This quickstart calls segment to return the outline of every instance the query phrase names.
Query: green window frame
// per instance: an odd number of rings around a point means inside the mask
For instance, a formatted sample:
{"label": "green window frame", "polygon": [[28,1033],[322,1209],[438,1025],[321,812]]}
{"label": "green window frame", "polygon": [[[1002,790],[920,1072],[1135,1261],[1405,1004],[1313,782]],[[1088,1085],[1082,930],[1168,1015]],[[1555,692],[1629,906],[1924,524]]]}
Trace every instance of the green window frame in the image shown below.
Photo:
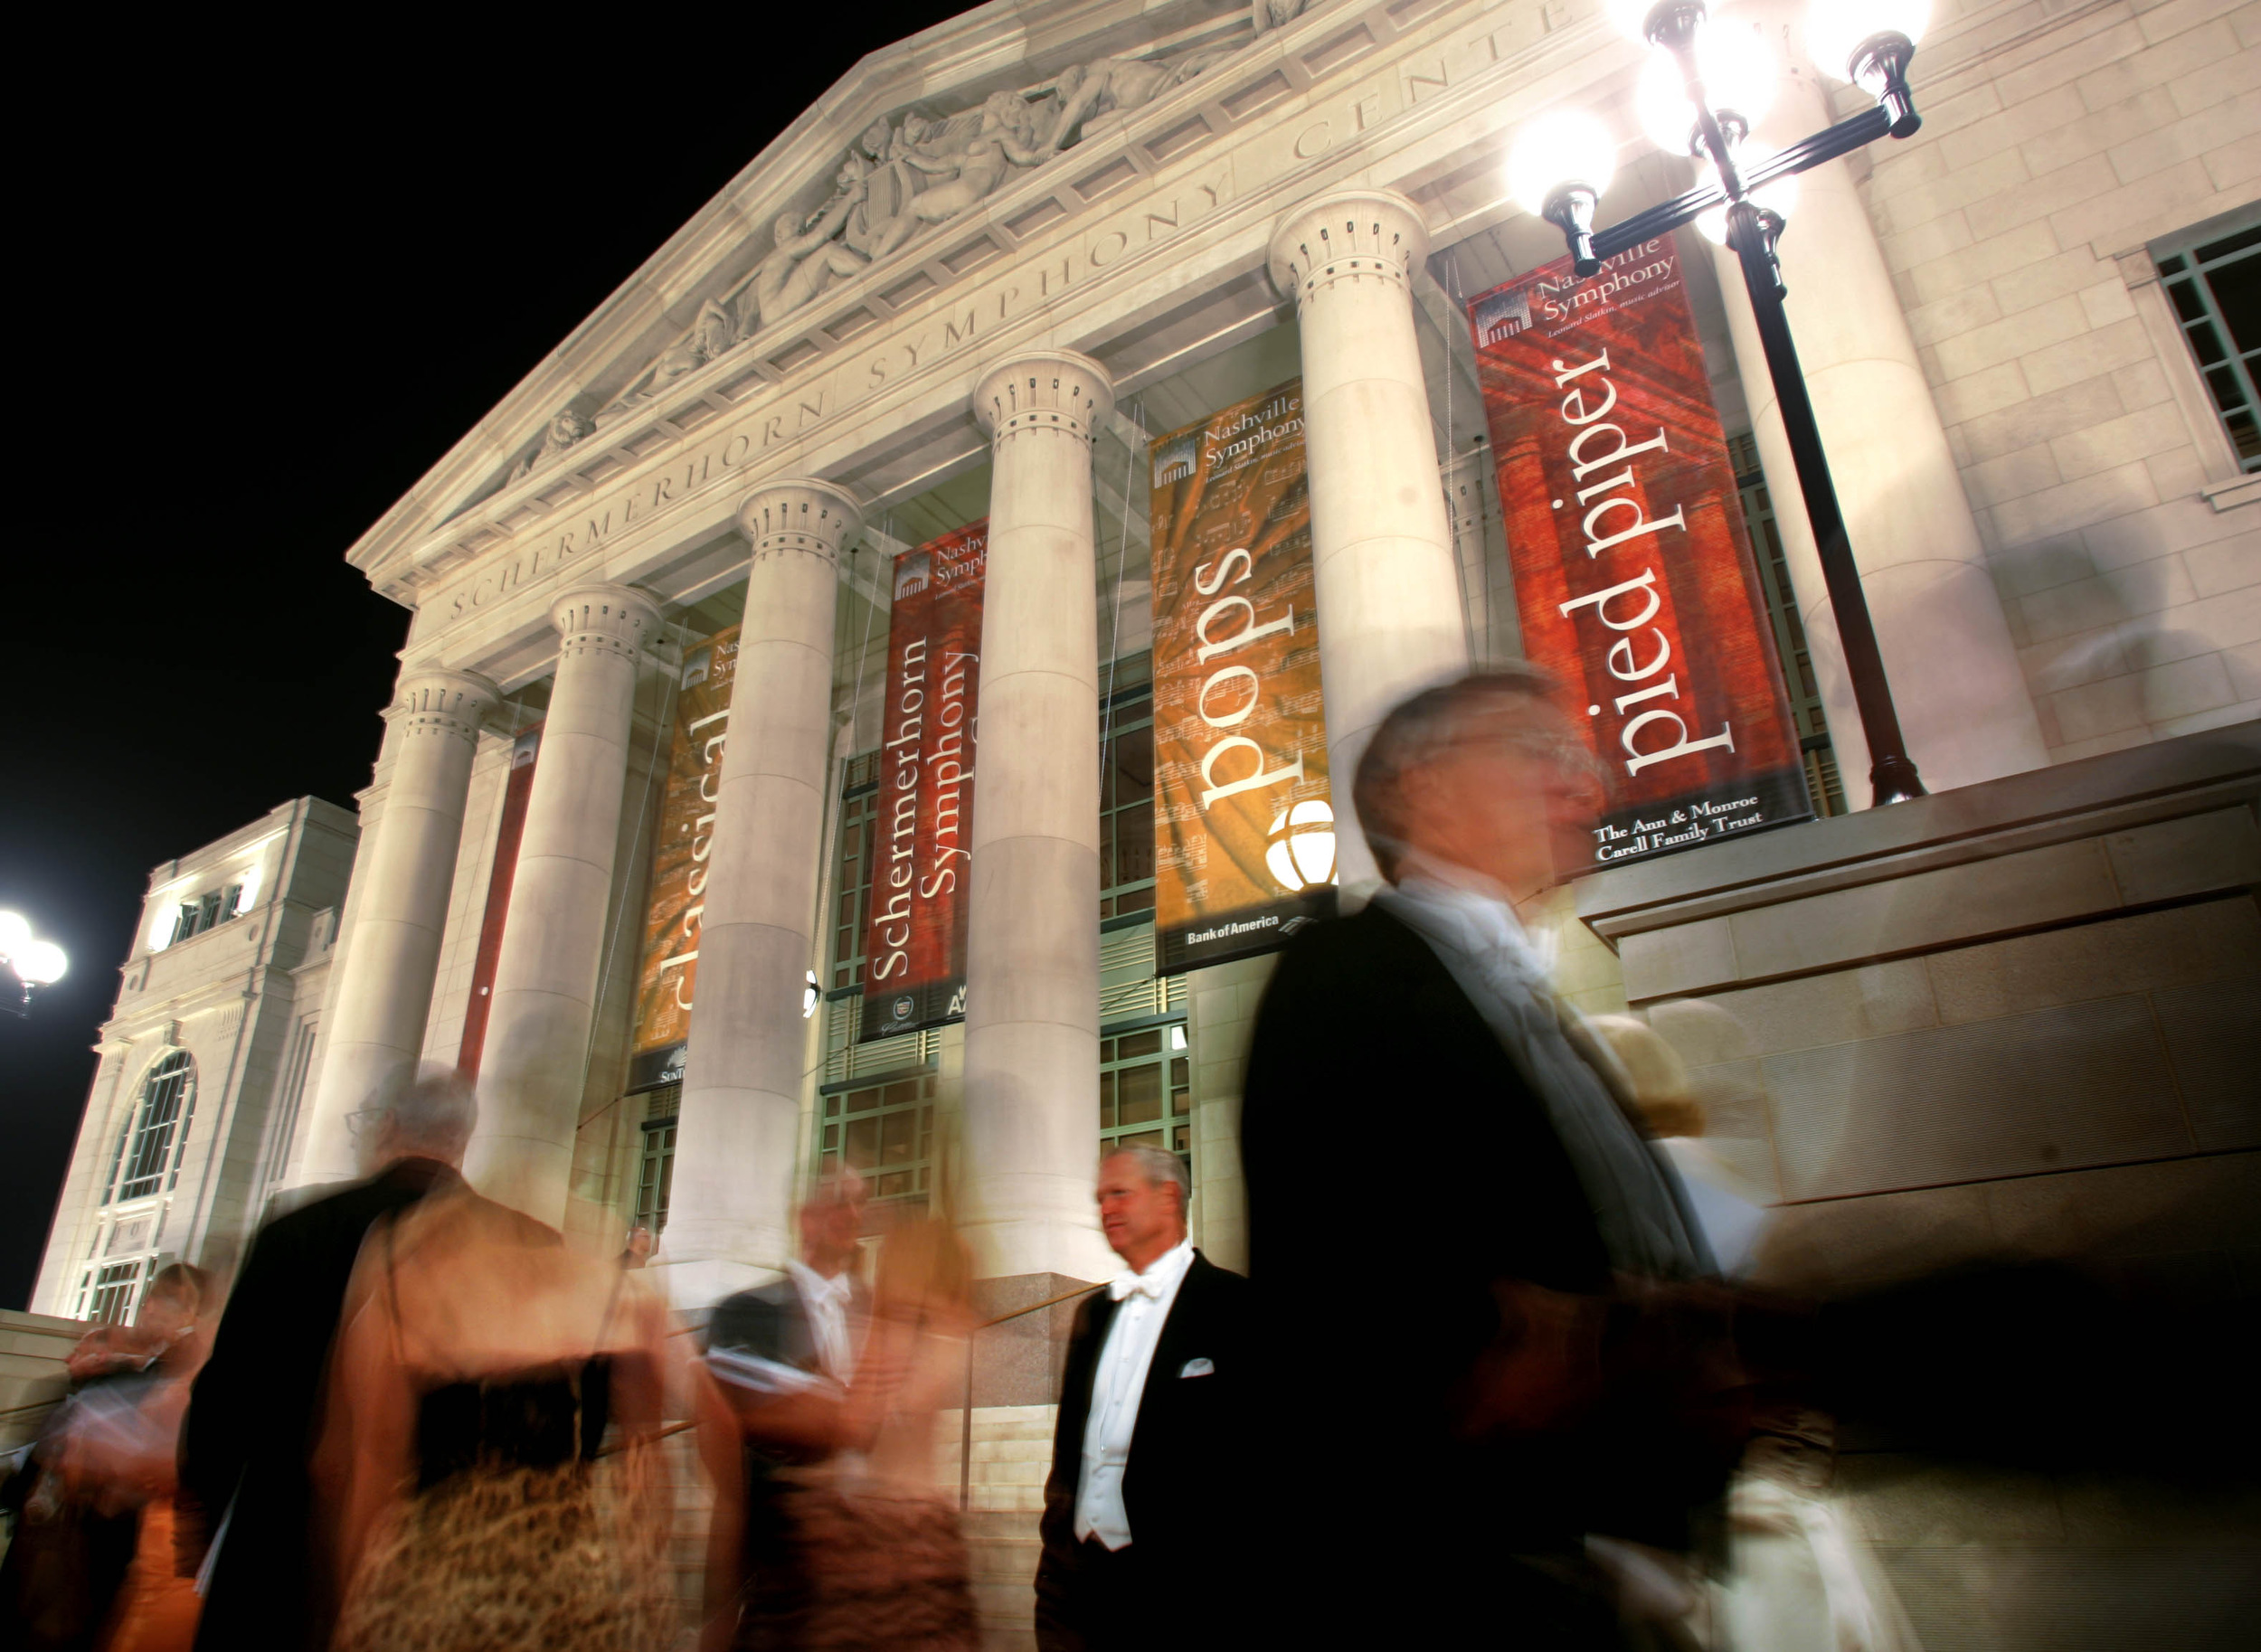
{"label": "green window frame", "polygon": [[84,1289],[85,1296],[80,1317],[95,1323],[114,1326],[130,1324],[137,1307],[147,1258],[109,1264],[90,1270]]}
{"label": "green window frame", "polygon": [[1102,1035],[1099,1107],[1102,1151],[1137,1146],[1166,1147],[1191,1164],[1191,1048],[1186,1022],[1180,1019]]}
{"label": "green window frame", "polygon": [[857,755],[847,765],[840,804],[840,825],[837,841],[833,921],[834,938],[828,986],[834,993],[863,986],[866,960],[864,950],[878,807],[878,750]]}
{"label": "green window frame", "polygon": [[1102,757],[1099,839],[1102,922],[1150,914],[1155,903],[1153,713],[1150,652],[1142,652],[1118,659],[1106,674],[1107,694],[1101,711]]}
{"label": "green window frame", "polygon": [[820,1175],[850,1167],[865,1177],[872,1202],[924,1206],[931,1196],[937,1087],[935,1074],[910,1074],[889,1082],[829,1091],[820,1096],[818,1166]]}
{"label": "green window frame", "polygon": [[2261,470],[2261,208],[2250,208],[2152,246],[2152,256],[2185,339],[2242,471]]}
{"label": "green window frame", "polygon": [[176,1182],[194,1111],[196,1081],[193,1060],[185,1051],[175,1050],[160,1058],[145,1077],[139,1099],[121,1133],[106,1204],[133,1200],[166,1191]]}
{"label": "green window frame", "polygon": [[664,1232],[668,1219],[681,1090],[680,1082],[662,1086],[649,1092],[645,1119],[642,1122],[634,1223],[648,1228],[656,1237]]}

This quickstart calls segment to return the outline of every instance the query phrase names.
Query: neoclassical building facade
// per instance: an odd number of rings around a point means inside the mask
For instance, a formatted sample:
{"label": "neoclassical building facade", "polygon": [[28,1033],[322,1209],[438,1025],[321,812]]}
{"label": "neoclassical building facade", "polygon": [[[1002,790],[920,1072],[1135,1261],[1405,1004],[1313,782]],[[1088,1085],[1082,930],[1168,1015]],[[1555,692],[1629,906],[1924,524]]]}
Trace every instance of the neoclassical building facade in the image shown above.
{"label": "neoclassical building facade", "polygon": [[[226,1139],[186,1133],[178,1152],[273,1161],[276,1184],[308,1187],[354,1173],[350,1113],[402,1062],[475,1065],[483,1112],[467,1170],[483,1190],[603,1246],[633,1220],[655,1223],[674,1299],[695,1309],[783,1264],[796,1198],[823,1166],[857,1164],[884,1204],[947,1199],[992,1280],[1103,1278],[1089,1175],[1102,1140],[1153,1140],[1191,1156],[1198,1239],[1228,1264],[1245,1256],[1234,1135],[1241,1053],[1263,960],[1155,975],[1149,439],[1300,378],[1327,746],[1340,777],[1387,709],[1421,684],[1518,651],[1514,584],[1484,435],[1466,300],[1561,254],[1560,233],[1509,201],[1502,157],[1519,126],[1571,101],[1599,111],[1622,137],[1613,221],[1687,188],[1689,164],[1646,143],[1629,110],[1642,50],[1610,30],[1595,0],[998,1],[871,56],[819,99],[364,534],[349,560],[414,617],[368,788],[299,1100],[249,1093]],[[1924,130],[1809,173],[1781,248],[1791,314],[1910,746],[1939,797],[2241,722],[2261,712],[2261,412],[2223,265],[2261,231],[2261,23],[2210,0],[1944,5],[1914,66]],[[980,521],[989,537],[962,1021],[859,1040],[894,558]],[[1746,298],[1691,234],[1687,277],[1821,814],[1860,810],[1868,761]],[[700,800],[696,1004],[675,1056],[639,1063],[634,1031],[673,731],[724,636],[736,684]],[[106,1156],[158,1081],[121,1056],[98,1085],[35,1307],[92,1313]],[[1866,102],[1804,66],[1793,8],[1741,7],[1782,49],[1783,84],[1761,136],[1786,141]],[[1578,920],[1565,898],[1563,987],[1587,1008],[1641,1006],[1619,922]],[[268,1182],[243,1175],[142,1248],[189,1256],[240,1242],[265,1207]],[[1451,1163],[1481,1146],[1423,1141],[1415,1074],[1405,1098],[1374,1098],[1374,1148]],[[1338,821],[1345,889],[1373,876],[1354,826]]]}

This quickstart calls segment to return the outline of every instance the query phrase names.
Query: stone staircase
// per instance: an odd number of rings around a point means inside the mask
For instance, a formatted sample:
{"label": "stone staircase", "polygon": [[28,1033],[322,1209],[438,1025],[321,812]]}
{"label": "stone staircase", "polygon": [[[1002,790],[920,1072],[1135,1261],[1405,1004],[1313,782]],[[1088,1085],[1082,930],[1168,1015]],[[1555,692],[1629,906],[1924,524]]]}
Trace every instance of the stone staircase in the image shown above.
{"label": "stone staircase", "polygon": [[[970,1505],[962,1524],[971,1554],[971,1576],[987,1652],[1035,1652],[1033,1581],[1040,1548],[1038,1532],[1044,1482],[1049,1467],[1056,1407],[1050,1403],[974,1408]],[[940,1413],[937,1429],[936,1482],[952,1495],[960,1486],[962,1413],[953,1411]]]}

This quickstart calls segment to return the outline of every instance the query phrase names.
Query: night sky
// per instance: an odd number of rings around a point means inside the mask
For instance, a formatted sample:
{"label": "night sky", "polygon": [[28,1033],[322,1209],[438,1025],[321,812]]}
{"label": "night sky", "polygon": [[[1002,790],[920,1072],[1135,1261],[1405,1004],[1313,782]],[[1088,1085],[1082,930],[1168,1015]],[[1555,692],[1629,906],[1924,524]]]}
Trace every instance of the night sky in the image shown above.
{"label": "night sky", "polygon": [[368,779],[408,618],[341,560],[349,545],[542,357],[861,54],[966,8],[935,4],[718,14],[710,28],[654,16],[648,41],[591,37],[563,14],[512,6],[491,24],[400,23],[377,13],[336,14],[316,35],[203,11],[114,17],[100,40],[20,40],[10,189],[17,462],[0,561],[6,715],[0,726],[0,900],[71,954],[71,972],[22,1019],[0,1015],[0,1307],[25,1307],[92,1073],[91,1044],[115,998],[150,870],[307,793],[348,807]]}

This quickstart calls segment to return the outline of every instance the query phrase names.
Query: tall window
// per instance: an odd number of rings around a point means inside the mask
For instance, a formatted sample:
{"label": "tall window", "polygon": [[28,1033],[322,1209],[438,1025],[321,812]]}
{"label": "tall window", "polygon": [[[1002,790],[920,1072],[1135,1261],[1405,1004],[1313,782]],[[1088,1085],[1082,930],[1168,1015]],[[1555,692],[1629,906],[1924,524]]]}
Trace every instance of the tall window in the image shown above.
{"label": "tall window", "polygon": [[908,1202],[922,1205],[929,1195],[933,1143],[936,1077],[927,1074],[908,1076],[894,1082],[823,1095],[818,1159],[820,1173],[852,1167],[866,1177],[875,1200]]}
{"label": "tall window", "polygon": [[298,1118],[318,1023],[310,1021],[299,1024],[279,1093],[277,1113],[264,1171],[264,1184],[270,1189],[281,1182],[286,1172]]}
{"label": "tall window", "polygon": [[176,1180],[193,1113],[194,1096],[194,1063],[186,1052],[175,1051],[160,1059],[146,1078],[140,1100],[121,1135],[110,1198],[118,1202],[133,1199],[167,1190]]}
{"label": "tall window", "polygon": [[843,788],[836,886],[837,890],[830,988],[837,989],[863,985],[865,966],[864,947],[872,867],[875,860],[878,791],[879,751],[862,753],[847,764]]}
{"label": "tall window", "polygon": [[668,1217],[681,1088],[678,1082],[648,1091],[647,1116],[643,1123],[634,1223],[647,1228],[656,1236],[664,1232]]}
{"label": "tall window", "polygon": [[1102,709],[1101,817],[1099,833],[1102,921],[1151,911],[1155,902],[1153,787],[1154,770],[1150,654],[1141,653],[1118,660],[1105,680],[1109,692]]}
{"label": "tall window", "polygon": [[2256,393],[2256,378],[2261,376],[2261,223],[2251,208],[2226,225],[2218,221],[2191,235],[2152,245],[2153,260],[2228,436],[2244,471],[2261,469],[2261,393]]}
{"label": "tall window", "polygon": [[1100,1125],[1102,1151],[1120,1147],[1165,1147],[1185,1157],[1190,1156],[1190,1056],[1184,1023],[1178,1022],[1101,1039]]}
{"label": "tall window", "polygon": [[1843,791],[1825,719],[1822,699],[1790,581],[1782,539],[1753,438],[1747,432],[1729,436],[1728,445],[1796,731],[1800,740],[1812,806],[1817,815],[1829,816],[1846,813]]}

